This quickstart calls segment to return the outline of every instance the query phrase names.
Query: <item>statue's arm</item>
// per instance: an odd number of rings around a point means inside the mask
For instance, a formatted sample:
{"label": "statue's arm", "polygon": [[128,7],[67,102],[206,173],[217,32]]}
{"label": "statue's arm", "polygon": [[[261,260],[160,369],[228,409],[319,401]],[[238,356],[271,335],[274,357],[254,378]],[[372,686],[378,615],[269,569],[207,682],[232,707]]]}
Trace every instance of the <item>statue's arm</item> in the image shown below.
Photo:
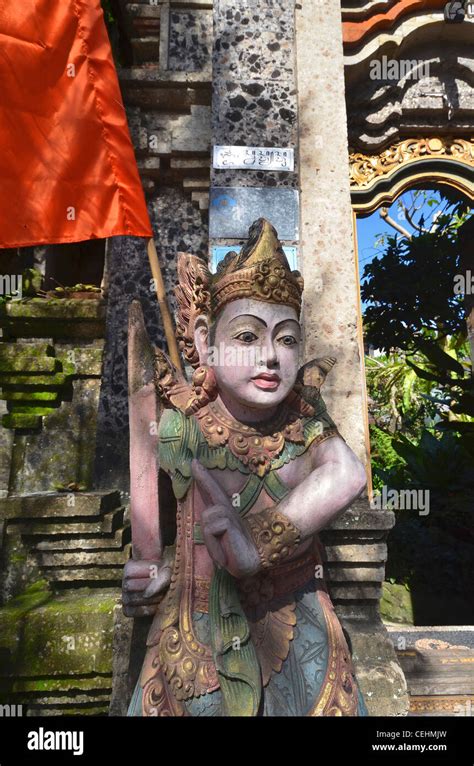
{"label": "statue's arm", "polygon": [[366,473],[363,465],[346,443],[340,436],[334,436],[314,445],[311,451],[313,470],[291,493],[278,504],[279,513],[285,514],[300,532],[302,540],[309,537],[325,527],[351,504],[363,491],[366,485]]}
{"label": "statue's arm", "polygon": [[211,474],[194,459],[192,463],[192,474],[209,504],[200,517],[204,540],[212,559],[220,566],[225,568],[235,577],[243,577],[284,562],[290,556],[297,551],[299,544],[320,530],[350,505],[362,492],[366,484],[365,470],[359,460],[341,437],[336,435],[314,445],[312,451],[313,471],[279,503],[242,519],[232,506],[229,499]]}

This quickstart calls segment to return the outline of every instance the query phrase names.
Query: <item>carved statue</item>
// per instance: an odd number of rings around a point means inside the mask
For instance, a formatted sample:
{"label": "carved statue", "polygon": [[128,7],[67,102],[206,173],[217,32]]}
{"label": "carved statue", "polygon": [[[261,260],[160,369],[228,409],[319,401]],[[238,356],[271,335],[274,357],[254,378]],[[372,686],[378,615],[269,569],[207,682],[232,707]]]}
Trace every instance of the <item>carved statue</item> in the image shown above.
{"label": "carved statue", "polygon": [[[125,566],[123,600],[127,615],[154,614],[141,673],[127,715],[220,716],[347,716],[368,715],[356,680],[346,639],[325,586],[323,552],[316,534],[363,492],[366,480],[364,468],[340,435],[321,397],[320,388],[335,359],[314,360],[300,368],[302,277],[290,268],[274,228],[263,218],[251,225],[248,242],[239,253],[229,253],[212,276],[201,259],[190,254],[179,254],[177,298],[179,309],[177,335],[184,360],[194,368],[191,385],[160,350],[148,348],[140,311],[135,304],[131,312],[129,351],[133,559]],[[156,420],[159,426],[150,438],[150,425]]]}

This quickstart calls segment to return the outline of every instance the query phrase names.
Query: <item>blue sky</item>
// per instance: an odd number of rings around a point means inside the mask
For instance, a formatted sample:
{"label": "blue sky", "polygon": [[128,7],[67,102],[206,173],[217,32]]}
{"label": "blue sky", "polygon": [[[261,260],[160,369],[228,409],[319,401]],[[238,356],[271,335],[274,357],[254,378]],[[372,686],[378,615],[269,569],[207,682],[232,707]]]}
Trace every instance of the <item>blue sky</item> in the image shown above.
{"label": "blue sky", "polygon": [[[398,233],[380,216],[380,208],[365,218],[357,217],[358,258],[359,262],[359,272],[361,283],[363,279],[364,267],[376,257],[385,251],[386,245],[382,244],[375,245],[379,235],[383,234],[392,236]],[[400,196],[389,208],[389,216],[398,223],[412,233],[416,231],[405,218],[403,212],[399,210],[398,200],[402,200],[409,209],[414,199],[414,190],[409,190]],[[437,206],[431,206],[424,200],[421,194],[416,202],[420,207],[419,211],[414,214],[415,223],[419,223],[420,216],[423,215],[425,220],[425,226],[429,226]],[[427,198],[440,200],[439,194],[434,190],[426,190]]]}
{"label": "blue sky", "polygon": [[[358,251],[359,273],[360,281],[362,282],[364,267],[373,260],[373,258],[382,253],[385,247],[381,246],[375,246],[378,235],[384,233],[388,235],[393,235],[396,233],[394,229],[386,223],[381,217],[378,209],[369,216],[364,218],[357,217],[357,237]],[[394,202],[389,209],[389,214],[394,220],[398,220],[397,202]],[[366,304],[362,303],[362,309],[364,309]],[[402,225],[405,221],[399,221]]]}

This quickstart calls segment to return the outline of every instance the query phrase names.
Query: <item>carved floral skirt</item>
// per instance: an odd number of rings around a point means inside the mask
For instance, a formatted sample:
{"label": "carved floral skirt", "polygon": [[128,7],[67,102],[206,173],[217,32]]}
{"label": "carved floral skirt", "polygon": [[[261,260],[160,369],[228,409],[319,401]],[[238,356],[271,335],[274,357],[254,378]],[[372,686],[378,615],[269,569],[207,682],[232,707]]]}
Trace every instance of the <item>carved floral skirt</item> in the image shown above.
{"label": "carved floral skirt", "polygon": [[[241,591],[241,599],[250,623],[252,640],[256,648],[262,672],[263,688],[258,716],[367,716],[367,710],[355,677],[349,650],[343,631],[323,582],[313,578],[291,595],[272,595],[268,602],[260,595],[254,581]],[[212,692],[185,701],[185,714],[193,716],[224,716],[222,693],[219,688]],[[204,645],[211,642],[209,616],[206,612],[193,612],[193,622],[196,636]],[[142,690],[138,682],[128,710],[130,716],[142,716]]]}

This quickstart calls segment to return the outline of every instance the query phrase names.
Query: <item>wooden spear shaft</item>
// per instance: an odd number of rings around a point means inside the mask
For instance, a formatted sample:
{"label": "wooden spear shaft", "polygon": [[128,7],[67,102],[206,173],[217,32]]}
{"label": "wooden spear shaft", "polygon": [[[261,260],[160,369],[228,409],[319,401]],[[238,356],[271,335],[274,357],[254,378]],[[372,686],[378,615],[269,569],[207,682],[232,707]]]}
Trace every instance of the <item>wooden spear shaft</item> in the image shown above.
{"label": "wooden spear shaft", "polygon": [[163,278],[158,258],[156,247],[152,237],[147,244],[147,251],[152,274],[156,288],[156,293],[161,315],[170,358],[177,369],[181,369],[181,361],[176,338],[174,324],[169,310]]}

